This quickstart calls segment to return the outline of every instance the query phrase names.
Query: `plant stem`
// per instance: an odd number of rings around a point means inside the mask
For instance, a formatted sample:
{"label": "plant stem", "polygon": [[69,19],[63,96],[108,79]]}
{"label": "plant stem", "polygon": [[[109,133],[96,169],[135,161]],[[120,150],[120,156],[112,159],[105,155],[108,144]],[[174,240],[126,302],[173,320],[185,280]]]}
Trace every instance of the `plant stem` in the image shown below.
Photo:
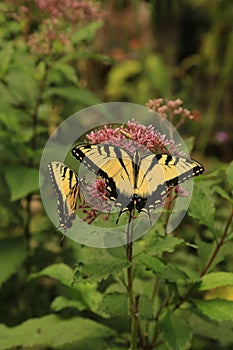
{"label": "plant stem", "polygon": [[218,243],[217,244],[215,249],[212,254],[210,258],[202,270],[200,274],[200,278],[201,277],[206,274],[207,271],[210,267],[217,254],[219,250],[223,244],[227,234],[229,228],[232,220],[233,218],[233,210],[232,210],[230,215],[227,221],[225,228],[221,237]]}
{"label": "plant stem", "polygon": [[126,250],[127,258],[129,265],[127,269],[127,278],[128,282],[127,287],[129,299],[129,309],[131,317],[131,331],[130,350],[135,350],[137,349],[137,345],[138,321],[139,312],[138,311],[139,295],[134,298],[133,285],[133,278],[132,257],[133,250],[132,235],[132,226],[131,224],[133,216],[132,217],[132,212],[130,212],[129,217],[129,219],[127,229],[127,243]]}

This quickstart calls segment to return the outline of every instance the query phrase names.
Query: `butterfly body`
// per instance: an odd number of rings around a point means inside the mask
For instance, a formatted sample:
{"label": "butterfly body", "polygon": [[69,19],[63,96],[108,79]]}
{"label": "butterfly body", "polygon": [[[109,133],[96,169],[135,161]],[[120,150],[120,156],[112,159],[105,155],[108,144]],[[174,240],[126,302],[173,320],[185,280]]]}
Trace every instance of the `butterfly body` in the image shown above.
{"label": "butterfly body", "polygon": [[139,213],[143,211],[148,213],[162,204],[166,196],[168,187],[174,186],[202,173],[204,169],[199,163],[193,160],[167,154],[154,154],[150,153],[142,154],[136,149],[132,152],[120,147],[108,144],[82,144],[72,148],[72,154],[90,170],[99,176],[105,179],[106,184],[106,188],[109,194],[109,198],[115,202],[121,209],[119,215],[126,211],[132,212],[136,209]]}

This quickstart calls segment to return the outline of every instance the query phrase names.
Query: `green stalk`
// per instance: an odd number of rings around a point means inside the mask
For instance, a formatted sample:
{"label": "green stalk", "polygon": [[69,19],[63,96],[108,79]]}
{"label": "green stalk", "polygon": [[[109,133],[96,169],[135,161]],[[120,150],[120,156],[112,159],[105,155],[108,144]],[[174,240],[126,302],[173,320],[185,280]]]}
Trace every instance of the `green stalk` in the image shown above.
{"label": "green stalk", "polygon": [[137,348],[138,332],[138,317],[139,315],[138,310],[138,306],[139,298],[137,295],[134,299],[133,282],[133,276],[132,255],[133,251],[132,234],[132,226],[131,222],[133,217],[131,211],[130,214],[127,229],[127,243],[126,250],[127,258],[129,265],[127,269],[127,279],[128,281],[127,286],[129,301],[129,309],[131,317],[131,333],[130,346],[129,350],[136,350]]}

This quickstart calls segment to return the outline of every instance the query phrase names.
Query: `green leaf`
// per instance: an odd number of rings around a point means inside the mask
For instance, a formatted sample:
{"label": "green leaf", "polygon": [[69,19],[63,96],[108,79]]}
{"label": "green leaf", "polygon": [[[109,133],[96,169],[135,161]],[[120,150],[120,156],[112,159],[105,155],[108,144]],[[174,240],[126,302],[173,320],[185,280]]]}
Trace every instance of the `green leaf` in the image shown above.
{"label": "green leaf", "polygon": [[14,273],[15,273],[26,257],[27,255],[26,246],[23,237],[12,237],[14,238],[9,238],[1,239],[0,242],[0,266],[2,267],[0,270],[0,286],[6,280]]}
{"label": "green leaf", "polygon": [[159,237],[152,238],[152,239],[149,243],[146,248],[146,251],[152,253],[153,255],[157,255],[163,252],[167,252],[171,253],[175,251],[176,246],[179,245],[184,244],[184,240],[173,236],[167,236],[163,238]]}
{"label": "green leaf", "polygon": [[164,340],[166,343],[169,349],[174,350],[185,350],[190,348],[192,337],[192,333],[191,329],[187,320],[173,312],[173,313],[169,311],[161,321],[159,324],[159,327],[162,333]]}
{"label": "green leaf", "polygon": [[112,98],[116,98],[121,97],[124,92],[127,96],[129,88],[129,83],[126,82],[131,78],[141,73],[143,68],[142,64],[138,61],[134,60],[128,60],[114,66],[113,67],[110,71],[108,77],[108,82],[106,88],[106,92],[108,96]]}
{"label": "green leaf", "polygon": [[153,88],[157,90],[162,95],[167,95],[167,94],[170,89],[170,79],[167,65],[165,65],[164,60],[158,54],[155,54],[151,55],[147,55],[145,60],[144,65],[145,74],[147,78],[151,83]]}
{"label": "green leaf", "polygon": [[67,319],[63,319],[55,315],[49,315],[40,318],[30,319],[19,325],[14,327],[9,327],[9,328],[2,324],[0,326],[0,348],[3,350],[15,347],[33,347],[37,346],[50,347],[59,347],[74,343],[76,343],[76,348],[79,349],[83,348],[78,343],[91,338],[98,338],[102,339],[113,336],[115,335],[115,331],[106,326],[100,324],[94,321],[88,319],[77,317]]}
{"label": "green leaf", "polygon": [[99,309],[102,314],[103,311],[104,315],[106,315],[111,317],[120,316],[128,316],[128,309],[127,294],[119,293],[115,292],[113,293],[109,293],[104,295],[101,302],[99,306]]}
{"label": "green leaf", "polygon": [[200,311],[206,316],[213,320],[218,321],[226,321],[228,320],[233,321],[233,301],[226,300],[222,299],[204,300],[194,299],[193,302],[198,309]]}
{"label": "green leaf", "polygon": [[218,186],[214,186],[214,191],[218,193],[221,197],[227,200],[231,203],[233,204],[233,200],[232,198],[225,190]]}
{"label": "green leaf", "polygon": [[62,296],[59,296],[52,302],[51,307],[54,312],[58,312],[66,308],[74,308],[80,311],[87,309],[87,306],[80,300],[76,300],[68,299]]}
{"label": "green leaf", "polygon": [[190,137],[189,138],[185,140],[185,145],[189,153],[191,153],[193,149],[194,145],[194,137],[192,136]]}
{"label": "green leaf", "polygon": [[50,75],[53,71],[53,70],[61,72],[67,80],[75,84],[76,85],[78,84],[78,80],[76,70],[69,64],[58,61],[53,65],[52,70],[50,73]]}
{"label": "green leaf", "polygon": [[[30,108],[34,108],[38,92],[38,83],[35,78],[36,77],[32,76],[31,72],[27,72],[26,68],[25,71],[19,70],[22,68],[21,67],[18,69],[11,69],[6,78],[5,79],[8,89],[13,92],[15,99],[14,97],[14,102],[22,104],[27,106]],[[27,66],[27,62],[25,62],[24,64],[25,68]]]}
{"label": "green leaf", "polygon": [[145,295],[140,295],[139,302],[139,314],[140,318],[145,319],[152,319],[153,315],[153,304],[151,300],[152,299]]}
{"label": "green leaf", "polygon": [[6,72],[8,71],[10,64],[14,51],[13,46],[13,42],[10,41],[6,43],[5,42],[3,47],[1,47],[0,56],[0,63],[1,61],[0,70],[0,78],[3,78]]}
{"label": "green leaf", "polygon": [[229,182],[233,187],[233,160],[228,166],[226,170],[226,171],[227,178]]}
{"label": "green leaf", "polygon": [[194,218],[198,220],[198,222],[205,225],[210,228],[213,228],[214,219],[215,207],[213,201],[211,197],[207,192],[208,188],[207,185],[205,188],[203,181],[199,181],[194,187],[194,188],[190,205],[188,212],[189,215]]}
{"label": "green leaf", "polygon": [[5,178],[10,190],[11,196],[11,200],[14,201],[25,197],[30,193],[32,193],[39,190],[39,173],[37,169],[29,168],[27,168],[23,166],[12,166],[10,167],[5,167],[4,172]]}
{"label": "green leaf", "polygon": [[73,44],[78,44],[82,42],[83,41],[91,41],[95,38],[97,30],[103,26],[103,21],[97,21],[99,22],[94,22],[90,23],[83,27],[78,29],[72,36],[71,40]]}
{"label": "green leaf", "polygon": [[57,280],[64,285],[69,287],[72,285],[73,279],[73,270],[67,265],[63,263],[57,263],[59,264],[54,264],[49,266],[38,272],[30,274],[29,278],[36,278],[44,276],[48,276]]}
{"label": "green leaf", "polygon": [[77,88],[78,87],[66,86],[65,88],[63,87],[50,88],[44,93],[44,97],[47,98],[54,97],[56,96],[61,97],[69,101],[80,102],[86,105],[98,104],[101,102],[97,96],[92,92],[90,90]]}
{"label": "green leaf", "polygon": [[105,279],[107,279],[110,275],[117,276],[122,270],[124,268],[128,266],[128,262],[125,258],[123,259],[115,257],[109,254],[106,250],[100,249],[91,249],[92,253],[89,255],[84,257],[78,264],[75,270],[75,274],[74,279],[75,283],[84,282],[89,282],[91,283]]}
{"label": "green leaf", "polygon": [[187,275],[182,271],[175,266],[170,264],[166,264],[156,257],[153,257],[143,253],[133,259],[135,263],[139,264],[139,266],[144,265],[147,269],[151,269],[155,275],[161,278],[170,282],[175,282],[185,280],[187,280]]}
{"label": "green leaf", "polygon": [[222,286],[230,285],[233,286],[233,273],[227,272],[214,272],[206,275],[201,278],[201,283],[198,288],[199,291],[206,290],[216,288]]}
{"label": "green leaf", "polygon": [[232,345],[233,337],[233,333],[232,322],[228,321],[223,322],[219,323],[215,322],[210,322],[206,317],[202,318],[198,316],[194,313],[192,312],[189,316],[188,318],[191,326],[196,336],[206,338],[212,339],[218,343],[220,344],[219,349],[230,349]]}

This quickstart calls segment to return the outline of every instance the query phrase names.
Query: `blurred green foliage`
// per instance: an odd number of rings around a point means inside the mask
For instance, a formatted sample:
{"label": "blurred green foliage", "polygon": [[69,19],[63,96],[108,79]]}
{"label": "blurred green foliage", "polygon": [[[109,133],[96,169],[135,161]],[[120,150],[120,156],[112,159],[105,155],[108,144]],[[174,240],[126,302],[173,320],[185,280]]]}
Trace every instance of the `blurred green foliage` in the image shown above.
{"label": "blurred green foliage", "polygon": [[68,12],[56,29],[57,36],[45,31],[51,14],[38,7],[39,1],[16,0],[0,2],[0,196],[1,200],[0,215],[0,349],[26,349],[129,349],[130,327],[126,282],[126,269],[128,265],[123,247],[106,250],[83,247],[67,239],[63,250],[59,245],[59,237],[52,234],[55,230],[43,210],[39,194],[38,168],[42,152],[47,140],[59,123],[78,110],[100,102],[118,100],[144,104],[150,99],[161,97],[168,98],[181,97],[195,112],[195,119],[182,125],[181,134],[189,137],[195,135],[194,149],[206,168],[205,174],[196,181],[189,213],[173,236],[164,236],[163,220],[145,236],[134,243],[133,269],[135,294],[139,296],[140,333],[139,337],[140,349],[204,350],[212,347],[217,350],[231,349],[233,345],[233,322],[232,203],[233,169],[232,156],[232,119],[233,31],[232,20],[233,8],[228,0],[210,2],[205,0],[193,1],[102,1],[103,12],[87,1],[83,2],[89,11],[86,20],[72,21]]}

